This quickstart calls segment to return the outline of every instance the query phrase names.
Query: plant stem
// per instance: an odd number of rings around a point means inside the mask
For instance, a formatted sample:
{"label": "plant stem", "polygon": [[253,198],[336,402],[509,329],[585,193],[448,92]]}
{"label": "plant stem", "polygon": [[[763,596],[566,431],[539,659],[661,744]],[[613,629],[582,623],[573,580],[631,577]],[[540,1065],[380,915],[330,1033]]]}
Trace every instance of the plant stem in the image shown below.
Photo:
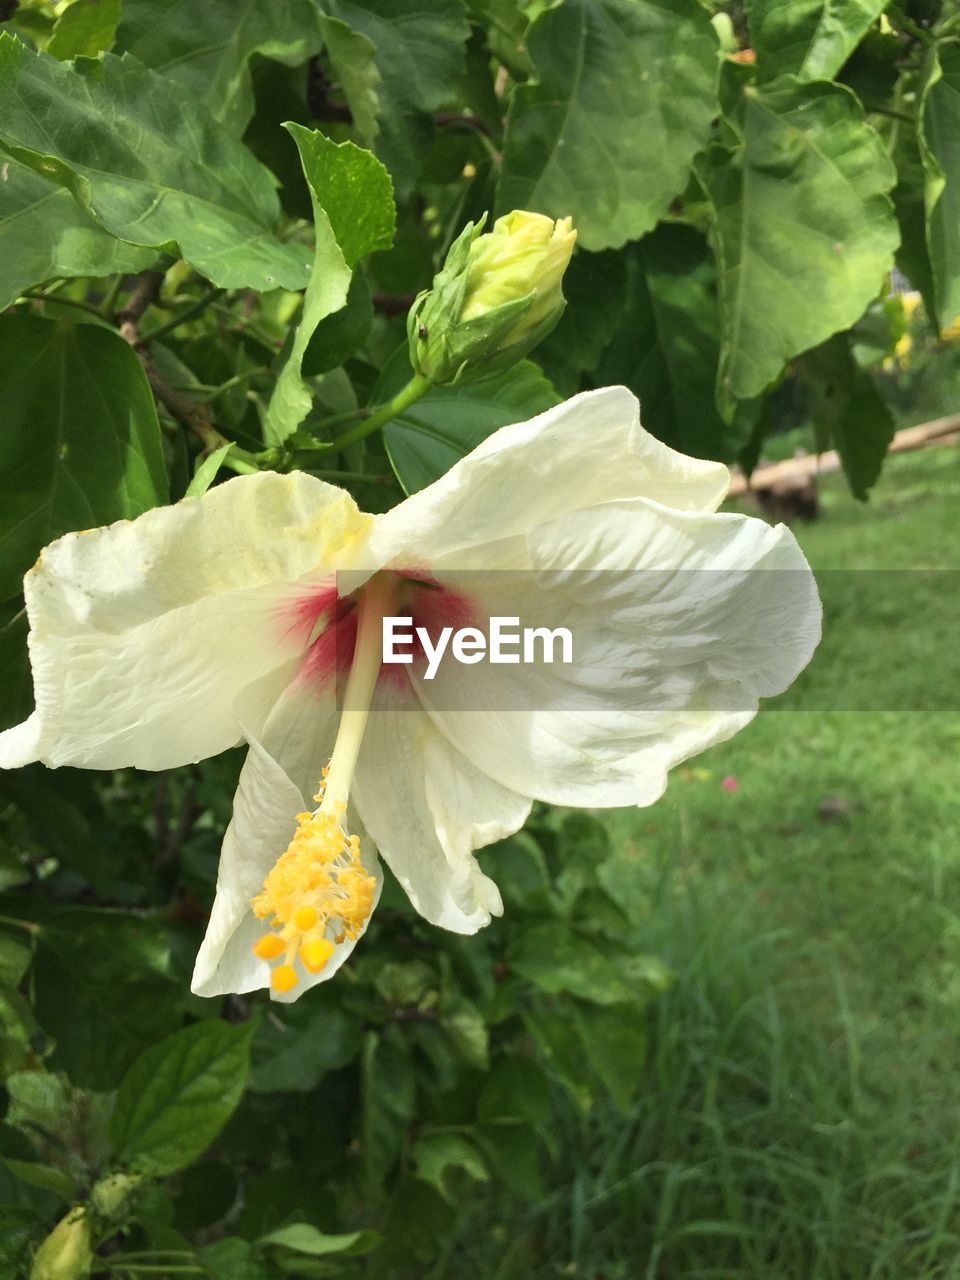
{"label": "plant stem", "polygon": [[374,473],[370,474],[356,471],[333,469],[335,470],[310,470],[312,474],[318,478],[332,482],[348,483],[353,482],[359,482],[377,485],[388,485],[394,483],[394,476]]}
{"label": "plant stem", "polygon": [[375,409],[369,417],[335,439],[332,443],[332,449],[341,450],[372,434],[424,395],[431,385],[430,380],[416,373],[402,390],[389,401]]}
{"label": "plant stem", "polygon": [[87,302],[49,294],[44,294],[34,290],[27,290],[20,296],[33,300],[37,300],[47,303],[51,303],[83,310],[100,318],[100,313],[98,308]]}
{"label": "plant stem", "polygon": [[222,288],[214,288],[201,295],[197,300],[167,321],[151,330],[140,335],[138,344],[142,345],[161,338],[184,323],[200,314],[213,302],[224,294],[226,290]]}
{"label": "plant stem", "polygon": [[112,319],[116,305],[123,283],[124,278],[123,275],[117,275],[108,289],[98,308],[100,314],[103,318],[108,320]]}
{"label": "plant stem", "polygon": [[369,410],[362,408],[357,408],[332,415],[320,421],[315,425],[316,429],[330,428],[354,421],[360,418],[364,418],[368,415]]}

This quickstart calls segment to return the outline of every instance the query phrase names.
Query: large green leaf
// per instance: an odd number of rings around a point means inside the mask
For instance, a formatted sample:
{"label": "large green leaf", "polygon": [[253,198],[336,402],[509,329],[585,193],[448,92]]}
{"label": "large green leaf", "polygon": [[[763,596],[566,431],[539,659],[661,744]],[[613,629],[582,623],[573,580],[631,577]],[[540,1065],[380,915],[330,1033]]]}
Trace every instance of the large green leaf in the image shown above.
{"label": "large green leaf", "polygon": [[56,277],[99,276],[119,272],[127,273],[145,270],[157,257],[156,251],[130,245],[106,232],[74,200],[69,191],[11,159],[4,162],[5,175],[0,184],[0,310],[5,309],[25,289]]}
{"label": "large green leaf", "polygon": [[533,417],[559,402],[555,390],[535,364],[525,361],[495,377],[463,386],[434,387],[422,398],[391,421],[384,430],[385,443],[392,466],[405,492],[412,493],[432,483],[494,431],[506,425]]}
{"label": "large green leaf", "polygon": [[318,322],[345,306],[353,268],[362,256],[391,246],[395,224],[395,212],[389,175],[373,154],[348,141],[338,145],[322,134],[292,123],[286,125],[296,142],[313,203],[316,241],[314,264],[304,298],[302,315],[267,411],[264,430],[267,443],[279,443],[292,433],[311,409],[312,396],[301,375],[302,359]]}
{"label": "large green leaf", "polygon": [[731,398],[754,398],[776,379],[787,361],[856,321],[877,292],[891,264],[899,236],[888,193],[896,175],[879,135],[868,125],[854,95],[837,85],[803,84],[788,75],[762,89],[746,83],[727,117],[738,139],[732,152],[715,146],[698,161],[698,170],[713,206],[724,336],[718,392],[722,407],[731,410]]}
{"label": "large green leaf", "polygon": [[692,156],[705,144],[715,112],[716,40],[705,11],[695,0],[570,0],[543,13],[529,32],[528,46],[539,79],[516,90],[509,111],[497,205],[501,213],[518,206],[556,216],[572,215],[582,247],[593,250],[620,246],[652,229],[687,183]]}
{"label": "large green leaf", "polygon": [[112,234],[135,244],[163,247],[177,246],[188,263],[219,286],[302,289],[309,275],[310,252],[300,246],[282,243],[273,235],[280,210],[271,174],[198,104],[171,90],[170,82],[127,55],[60,63],[47,55],[35,54],[7,34],[0,34],[0,150],[70,190],[81,206]]}
{"label": "large green leaf", "polygon": [[63,532],[100,525],[137,514],[167,500],[158,421],[153,398],[138,358],[128,344],[106,327],[16,315],[0,317],[0,598],[5,599],[19,590],[20,580],[45,544]]}
{"label": "large green leaf", "polygon": [[237,1025],[211,1019],[184,1028],[144,1051],[125,1075],[119,1089],[110,1132],[118,1157],[158,1176],[184,1168],[212,1143],[235,1110],[247,1082],[253,1022]]}
{"label": "large green leaf", "polygon": [[943,331],[960,318],[960,38],[939,42],[930,52],[929,72],[922,94],[920,106],[920,144],[926,179],[924,186],[927,238],[937,322]]}
{"label": "large green leaf", "polygon": [[599,383],[624,383],[640,398],[643,425],[661,440],[694,456],[731,461],[744,441],[743,423],[738,421],[733,428],[725,424],[716,408],[715,393],[721,338],[715,262],[701,233],[680,224],[663,224],[635,247],[622,265],[626,273],[628,304],[609,348],[595,374]]}
{"label": "large green leaf", "polygon": [[117,33],[117,52],[129,52],[146,65],[168,76],[200,98],[225,126],[238,136],[252,117],[254,103],[249,70],[249,59],[255,54],[282,61],[302,63],[320,48],[321,36],[317,10],[312,0],[161,0],[124,0],[122,20]]}
{"label": "large green leaf", "polygon": [[804,357],[803,372],[809,386],[811,416],[820,439],[831,441],[839,454],[844,473],[854,497],[865,500],[869,489],[879,476],[886,453],[895,431],[895,423],[890,410],[880,394],[868,370],[859,367],[853,357],[849,337],[840,333]]}
{"label": "large green leaf", "polygon": [[[327,0],[327,12],[370,41],[380,84],[376,90],[367,68],[368,46],[356,44],[348,49],[342,33],[326,32],[337,70],[362,128],[370,129],[372,94],[376,92],[379,104],[376,149],[392,175],[399,196],[405,200],[419,175],[433,128],[428,115],[454,100],[465,63],[465,48],[470,32],[461,0]],[[365,141],[372,145],[375,139],[365,134]]]}
{"label": "large green leaf", "polygon": [[747,7],[752,45],[757,54],[760,74],[768,79],[784,72],[795,72],[802,80],[829,79],[836,75],[886,6],[886,0],[748,0]]}

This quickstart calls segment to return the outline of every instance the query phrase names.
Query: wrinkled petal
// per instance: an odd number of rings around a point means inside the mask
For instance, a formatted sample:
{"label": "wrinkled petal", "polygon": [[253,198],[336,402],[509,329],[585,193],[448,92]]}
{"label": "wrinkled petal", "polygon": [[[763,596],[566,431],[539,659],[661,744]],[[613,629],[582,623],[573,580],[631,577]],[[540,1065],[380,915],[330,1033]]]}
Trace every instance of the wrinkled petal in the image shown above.
{"label": "wrinkled petal", "polygon": [[482,872],[472,851],[501,839],[521,828],[528,815],[531,801],[481,772],[443,738],[410,694],[389,682],[381,684],[367,728],[354,781],[353,800],[367,830],[418,912],[431,923],[459,933],[472,934],[503,911],[497,886]]}
{"label": "wrinkled petal", "polygon": [[[253,955],[253,944],[268,930],[265,922],[256,918],[250,906],[271,868],[287,847],[295,829],[297,813],[315,806],[311,798],[332,749],[337,724],[335,692],[331,686],[316,689],[296,679],[280,698],[262,726],[246,718],[255,714],[249,700],[237,710],[250,745],[234,800],[233,815],[222,845],[215,900],[206,934],[197,957],[191,987],[195,994],[208,997],[270,987],[270,965]],[[288,1004],[315,985],[332,977],[350,955],[357,941],[347,939],[338,944],[329,962],[318,975],[302,971],[293,991],[273,998]],[[375,848],[359,829],[354,832],[361,836],[365,866],[378,879],[377,899],[383,883]]]}
{"label": "wrinkled petal", "polygon": [[293,585],[347,563],[372,524],[344,491],[302,473],[264,473],[236,478],[205,494],[102,529],[67,535],[48,546],[24,581],[37,712],[26,723],[0,736],[0,767],[13,768],[38,758],[48,764],[100,768],[132,766],[156,770],[202,759],[237,743],[241,736],[233,711],[236,693],[269,672],[277,673],[273,688],[278,693],[287,682],[305,641],[283,613]]}
{"label": "wrinkled petal", "polygon": [[[522,625],[569,627],[574,641],[573,665],[460,665],[448,655],[432,681],[424,680],[422,667],[412,668],[410,677],[424,706],[447,738],[483,772],[523,794],[558,804],[600,806],[652,803],[664,790],[669,767],[740,730],[755,715],[759,697],[781,693],[808,662],[819,640],[821,612],[814,579],[790,531],[741,516],[677,512],[640,499],[571,514],[531,533],[526,542],[533,571],[452,574],[436,569],[439,580],[471,596],[481,629],[488,630],[490,615],[519,617]],[[502,561],[510,566],[520,559],[512,548]]]}
{"label": "wrinkled petal", "polygon": [[563,514],[621,498],[647,497],[683,511],[715,510],[725,495],[730,475],[723,465],[691,458],[669,448],[640,427],[638,399],[624,387],[610,387],[581,394],[524,423],[509,425],[495,432],[433,484],[377,519],[371,546],[379,564],[430,563],[435,556],[526,532]]}

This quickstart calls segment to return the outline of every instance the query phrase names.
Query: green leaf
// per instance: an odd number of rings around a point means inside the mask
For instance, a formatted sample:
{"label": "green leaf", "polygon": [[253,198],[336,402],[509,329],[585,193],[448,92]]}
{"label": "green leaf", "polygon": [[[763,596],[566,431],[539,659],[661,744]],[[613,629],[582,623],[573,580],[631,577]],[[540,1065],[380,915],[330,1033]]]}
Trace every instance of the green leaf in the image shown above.
{"label": "green leaf", "polygon": [[396,221],[389,175],[373,154],[348,141],[338,145],[321,133],[290,122],[285,126],[296,142],[311,193],[314,214],[316,241],[314,263],[304,297],[302,315],[267,411],[263,433],[268,444],[278,444],[292,434],[311,408],[312,395],[301,374],[304,353],[319,322],[346,305],[352,270],[362,256],[391,246]]}
{"label": "green leaf", "polygon": [[181,998],[180,986],[169,975],[170,956],[166,937],[157,922],[110,910],[73,908],[59,911],[43,924],[33,971],[37,1021],[57,1041],[51,1067],[65,1072],[73,1084],[98,1091],[115,1088],[132,1060],[150,1043],[169,1032],[180,1020],[176,1009]]}
{"label": "green leaf", "polygon": [[378,116],[380,108],[379,91],[381,84],[381,76],[376,64],[376,47],[369,37],[359,32],[352,31],[347,23],[338,18],[320,16],[320,25],[326,52],[348,103],[355,124],[366,144],[372,147],[376,141],[380,131]]}
{"label": "green leaf", "polygon": [[632,991],[619,975],[616,965],[592,943],[576,935],[562,923],[554,922],[535,926],[526,930],[515,939],[510,951],[510,964],[512,969],[535,984],[541,991],[553,995],[566,993],[597,1004],[612,1004],[632,999]]}
{"label": "green leaf", "polygon": [[210,1146],[234,1112],[245,1088],[249,1065],[250,1046],[255,1023],[232,1025],[219,1020],[206,1020],[184,1028],[144,1051],[125,1075],[119,1089],[110,1132],[119,1158],[155,1175],[166,1175],[185,1167]]}
{"label": "green leaf", "polygon": [[276,1272],[267,1262],[258,1256],[253,1245],[240,1237],[229,1236],[204,1246],[199,1252],[198,1257],[207,1274],[217,1280],[276,1280]]}
{"label": "green leaf", "polygon": [[72,0],[68,7],[59,15],[46,51],[59,60],[71,59],[79,55],[95,56],[102,51],[110,49],[113,44],[120,15],[121,0]]}
{"label": "green leaf", "polygon": [[428,114],[445,106],[455,96],[465,64],[465,46],[470,34],[461,0],[327,0],[327,12],[370,41],[380,82],[377,89],[369,74],[366,46],[353,45],[345,52],[340,34],[336,63],[352,107],[359,107],[358,125],[369,130],[373,92],[377,93],[379,136],[364,135],[365,142],[373,144],[389,170],[401,201],[408,197],[418,176],[434,128]]}
{"label": "green leaf", "polygon": [[558,390],[569,396],[580,390],[580,376],[585,372],[592,373],[597,369],[609,344],[623,329],[627,295],[628,260],[622,252],[589,253],[577,250],[563,278],[563,291],[567,303],[558,324],[536,348],[536,358]]}
{"label": "green leaf", "polygon": [[87,528],[138,514],[166,500],[166,481],[162,460],[160,434],[153,397],[133,348],[111,330],[98,326],[15,315],[0,317],[0,419],[3,423],[3,462],[0,484],[0,599],[13,595],[43,545],[66,531]]}
{"label": "green leaf", "polygon": [[642,1012],[643,1005],[639,1001],[628,1006],[594,1007],[572,1006],[570,1014],[578,1029],[586,1059],[608,1089],[616,1106],[626,1113],[635,1100],[646,1057],[646,1034]]}
{"label": "green leaf", "polygon": [[886,0],[748,0],[747,9],[751,38],[761,76],[771,78],[783,72],[794,72],[803,80],[829,80],[836,75],[886,6]]}
{"label": "green leaf", "polygon": [[0,150],[70,190],[78,202],[110,233],[131,243],[169,249],[175,246],[190,265],[220,287],[302,289],[309,274],[309,253],[299,245],[281,243],[274,234],[280,211],[272,176],[197,103],[171,91],[169,82],[128,56],[60,63],[45,54],[34,54],[6,33],[0,35]]}
{"label": "green leaf", "polygon": [[960,39],[940,41],[931,49],[928,75],[922,92],[920,104],[920,149],[925,173],[924,200],[926,215],[926,236],[933,286],[935,317],[942,332],[960,319]]}
{"label": "green leaf", "polygon": [[256,1244],[276,1246],[308,1256],[316,1257],[337,1254],[349,1256],[361,1256],[378,1247],[382,1240],[379,1232],[367,1229],[343,1234],[326,1234],[305,1223],[293,1223],[261,1237]]}
{"label": "green leaf", "polygon": [[741,415],[734,428],[725,424],[716,407],[715,396],[721,337],[715,261],[702,235],[688,226],[664,223],[631,250],[621,268],[626,279],[628,301],[614,338],[595,375],[599,384],[624,383],[640,398],[643,425],[661,440],[693,456],[732,461],[746,437]]}
{"label": "green leaf", "polygon": [[124,0],[122,20],[117,35],[117,52],[129,52],[141,62],[173,80],[203,101],[215,118],[239,137],[253,114],[254,103],[249,66],[253,54],[297,66],[317,52],[322,42],[317,10],[311,0],[204,0],[199,4],[184,5],[177,0]]}
{"label": "green leaf", "polygon": [[417,1143],[413,1153],[417,1176],[436,1188],[443,1197],[452,1203],[456,1202],[458,1188],[463,1176],[475,1182],[486,1182],[489,1177],[485,1161],[473,1142],[461,1134],[446,1132],[429,1132],[422,1135]]}
{"label": "green leaf", "polygon": [[530,30],[527,44],[539,78],[516,89],[509,109],[497,206],[499,212],[521,207],[558,217],[572,215],[581,247],[592,250],[617,247],[650,231],[687,184],[692,157],[706,143],[715,113],[716,39],[705,11],[695,0],[569,0],[542,13]]}
{"label": "green leaf", "polygon": [[42,177],[26,166],[9,159],[0,164],[0,310],[5,309],[27,288],[58,277],[99,276],[116,272],[133,273],[147,269],[157,258],[156,251],[127,244],[105,231],[75,201],[69,191]]}
{"label": "green leaf", "polygon": [[339,310],[320,321],[312,335],[303,356],[302,373],[306,378],[323,374],[343,364],[364,342],[372,326],[374,315],[370,290],[364,271],[356,269],[352,275],[345,305]]}
{"label": "green leaf", "polygon": [[[426,395],[386,425],[384,439],[391,464],[406,493],[412,493],[431,483],[496,430],[505,425],[530,418],[557,404],[559,399],[552,386],[535,364],[526,360],[495,377],[463,386],[448,386],[431,389]],[[385,370],[385,377],[395,371],[399,362],[392,360]]]}
{"label": "green leaf", "polygon": [[367,1183],[371,1191],[379,1188],[403,1149],[408,1126],[414,1115],[415,1091],[414,1067],[408,1049],[396,1029],[391,1028],[381,1036],[373,1031],[367,1033],[363,1049],[361,1071],[362,1129],[364,1167]]}
{"label": "green leaf", "polygon": [[5,674],[0,686],[0,731],[26,719],[33,707],[32,683],[27,646],[29,626],[25,611],[18,606],[14,613],[0,628],[0,668]]}
{"label": "green leaf", "polygon": [[804,357],[803,370],[809,387],[811,416],[819,437],[831,440],[838,453],[851,491],[855,497],[865,501],[869,489],[879,476],[886,453],[895,431],[895,421],[868,371],[859,367],[852,354],[848,335],[841,333]]}
{"label": "green leaf", "polygon": [[316,1087],[325,1075],[346,1066],[359,1054],[362,1036],[360,1023],[338,1009],[315,1003],[301,1001],[283,1008],[282,1012],[261,1024],[254,1039],[250,1088],[256,1092],[308,1092]]}
{"label": "green leaf", "polygon": [[204,495],[213,483],[228,454],[236,447],[236,443],[231,441],[219,447],[200,461],[189,484],[186,489],[184,496],[188,497]]}
{"label": "green leaf", "polygon": [[722,410],[732,411],[732,398],[751,399],[776,379],[787,361],[856,321],[874,296],[891,264],[899,236],[887,193],[896,177],[880,137],[868,126],[855,96],[839,86],[823,84],[802,85],[790,75],[762,88],[746,85],[729,119],[740,140],[733,154],[715,146],[697,163],[714,211],[724,337],[717,395]]}
{"label": "green leaf", "polygon": [[0,1157],[4,1166],[19,1180],[38,1189],[51,1192],[67,1203],[72,1202],[76,1195],[76,1187],[72,1178],[63,1170],[37,1162],[9,1158]]}

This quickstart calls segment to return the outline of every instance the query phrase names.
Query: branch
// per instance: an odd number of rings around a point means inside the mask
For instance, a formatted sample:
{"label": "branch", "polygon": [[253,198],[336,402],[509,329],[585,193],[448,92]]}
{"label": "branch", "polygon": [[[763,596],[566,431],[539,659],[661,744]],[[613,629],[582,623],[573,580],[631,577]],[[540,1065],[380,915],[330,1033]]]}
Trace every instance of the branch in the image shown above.
{"label": "branch", "polygon": [[140,276],[125,306],[117,312],[116,318],[121,336],[132,345],[136,346],[139,340],[139,322],[145,312],[157,299],[165,275],[158,271],[146,271]]}

